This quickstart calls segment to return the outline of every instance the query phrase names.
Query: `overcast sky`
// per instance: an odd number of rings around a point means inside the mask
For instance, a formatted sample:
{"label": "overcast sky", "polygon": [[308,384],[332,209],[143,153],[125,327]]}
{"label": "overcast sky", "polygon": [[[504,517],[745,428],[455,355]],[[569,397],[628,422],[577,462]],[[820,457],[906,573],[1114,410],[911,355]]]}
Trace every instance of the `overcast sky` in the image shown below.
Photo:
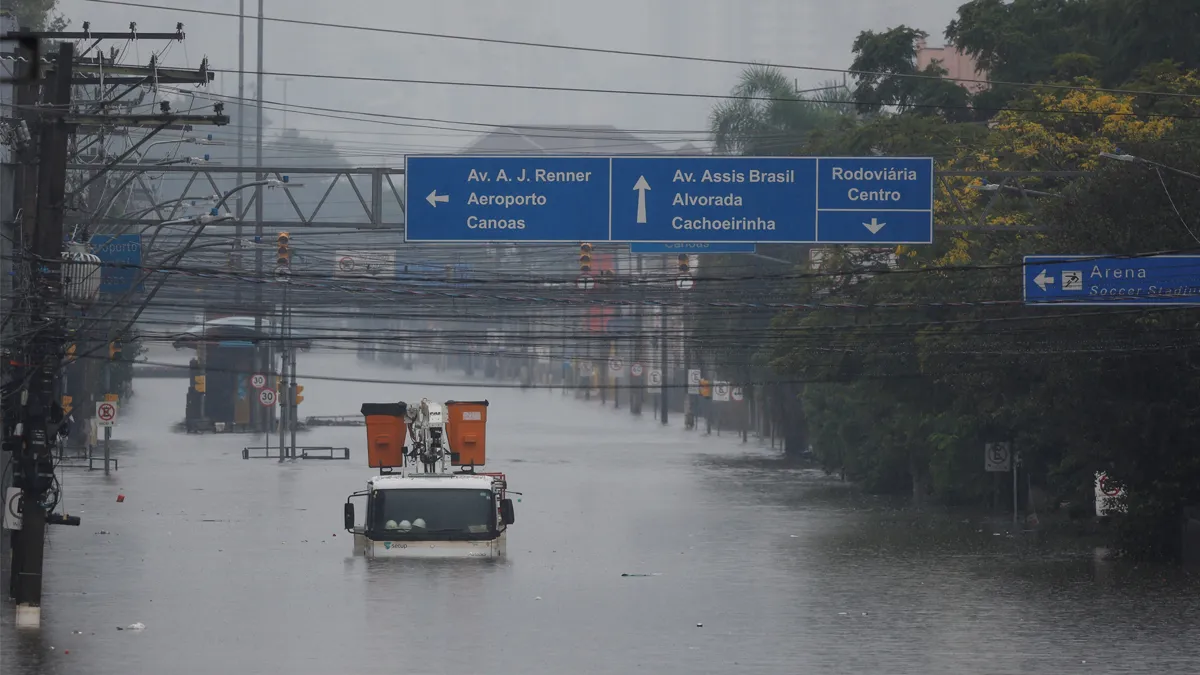
{"label": "overcast sky", "polygon": [[[849,66],[851,41],[863,29],[881,30],[902,23],[931,32],[931,44],[941,44],[941,34],[961,0],[338,0],[265,0],[265,15],[324,22],[604,48],[836,68]],[[265,23],[265,71],[271,72],[718,94],[729,92],[741,68],[734,66],[501,45],[293,24]],[[296,77],[286,84],[289,104],[488,124],[611,125],[632,130],[656,130],[643,136],[704,142],[711,99],[368,82]],[[168,64],[196,66],[204,55],[215,70],[237,70],[237,19],[186,12],[187,7],[237,13],[239,0],[130,0],[139,3],[179,7],[178,11],[100,4],[83,0],[59,0],[74,29],[89,20],[93,30],[123,30],[134,20],[142,32],[172,30],[176,21],[185,23],[187,42],[172,47],[163,60]],[[328,137],[347,151],[369,157],[386,147],[387,153],[456,151],[473,138],[462,126],[432,123],[433,128],[375,124],[307,115],[293,108],[286,123],[307,135]],[[246,71],[256,68],[256,22],[246,21]],[[283,101],[285,84],[268,75],[264,89],[266,100]],[[236,95],[237,77],[232,71],[218,75],[215,91]],[[794,70],[800,85],[812,85],[836,76],[828,73]],[[128,60],[143,61],[162,43],[144,42]],[[245,0],[246,13],[256,15],[259,0]]]}

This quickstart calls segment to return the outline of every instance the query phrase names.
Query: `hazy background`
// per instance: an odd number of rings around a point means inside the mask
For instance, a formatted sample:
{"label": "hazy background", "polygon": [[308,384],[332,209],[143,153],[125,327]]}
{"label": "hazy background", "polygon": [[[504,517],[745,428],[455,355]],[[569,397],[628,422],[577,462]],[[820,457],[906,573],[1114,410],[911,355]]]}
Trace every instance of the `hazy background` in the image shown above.
{"label": "hazy background", "polygon": [[[265,15],[321,22],[594,47],[833,68],[848,67],[852,41],[861,30],[879,30],[902,23],[929,31],[931,45],[941,45],[941,34],[961,0],[609,0],[442,0],[423,2],[404,0],[265,0]],[[707,118],[712,99],[572,92],[548,92],[457,86],[369,82],[297,77],[286,83],[288,104],[436,119],[440,122],[396,121],[384,124],[306,115],[294,108],[288,111],[287,125],[307,137],[330,139],[354,165],[397,164],[406,152],[457,152],[476,135],[469,125],[447,123],[550,125],[610,125],[643,133],[652,142],[689,141],[707,148]],[[742,69],[738,66],[556,50],[266,22],[264,71],[273,72],[719,94],[727,93]],[[215,70],[237,70],[237,19],[187,12],[187,8],[238,13],[238,0],[133,0],[153,5],[179,7],[179,11],[104,4],[82,0],[62,0],[58,5],[76,31],[88,20],[93,30],[123,30],[134,20],[142,32],[173,30],[175,21],[184,21],[187,40],[166,52],[164,63],[196,67],[205,55]],[[256,23],[246,21],[246,71],[256,67]],[[264,99],[282,103],[285,84],[272,76],[265,77]],[[839,75],[794,69],[799,84],[811,86]],[[231,72],[217,74],[215,92],[237,94],[237,76]],[[144,62],[161,41],[130,45],[129,59]],[[282,117],[276,109],[267,113],[275,134]],[[257,15],[258,0],[245,0],[246,14]],[[253,96],[253,74],[246,78],[246,96]]]}

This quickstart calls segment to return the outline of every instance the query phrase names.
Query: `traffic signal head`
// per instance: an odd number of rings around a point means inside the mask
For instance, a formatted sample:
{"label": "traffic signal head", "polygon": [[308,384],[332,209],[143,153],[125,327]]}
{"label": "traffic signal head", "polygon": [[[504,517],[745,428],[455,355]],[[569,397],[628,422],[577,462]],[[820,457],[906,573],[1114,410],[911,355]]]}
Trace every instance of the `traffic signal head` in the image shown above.
{"label": "traffic signal head", "polygon": [[295,399],[294,403],[297,405],[301,403],[305,398],[301,394],[304,389],[304,385],[296,385]]}
{"label": "traffic signal head", "polygon": [[277,260],[276,264],[280,266],[290,266],[290,236],[288,232],[279,232],[277,240]]}
{"label": "traffic signal head", "polygon": [[679,254],[677,259],[678,261],[678,270],[683,273],[686,273],[690,271],[690,267],[689,258],[687,254]]}
{"label": "traffic signal head", "polygon": [[589,243],[582,243],[580,246],[579,261],[580,271],[586,274],[591,272],[591,267],[592,257],[591,259],[592,245]]}

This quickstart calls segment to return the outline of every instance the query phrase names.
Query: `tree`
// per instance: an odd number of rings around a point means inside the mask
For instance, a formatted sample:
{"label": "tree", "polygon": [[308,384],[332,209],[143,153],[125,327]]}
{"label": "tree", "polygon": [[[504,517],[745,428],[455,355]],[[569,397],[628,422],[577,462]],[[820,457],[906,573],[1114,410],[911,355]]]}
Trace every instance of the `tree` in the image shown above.
{"label": "tree", "polygon": [[[1058,79],[1061,64],[1057,57],[1069,54],[1093,57],[1099,67],[1095,74],[1104,86],[1117,87],[1133,77],[1139,69],[1150,63],[1171,60],[1186,69],[1200,67],[1200,51],[1195,49],[1195,36],[1200,34],[1200,12],[1192,0],[971,0],[960,6],[956,18],[946,27],[945,38],[976,59],[994,80],[1022,83],[1046,82]],[[1014,93],[1009,87],[1000,87],[1003,92]]]}
{"label": "tree", "polygon": [[69,21],[61,14],[57,12],[58,0],[11,0],[6,3],[16,19],[20,28],[32,31],[62,31],[69,25]]}
{"label": "tree", "polygon": [[919,114],[939,114],[952,121],[962,121],[970,118],[969,95],[966,89],[953,82],[942,79],[947,71],[935,62],[922,69],[917,68],[917,44],[929,35],[925,32],[902,25],[881,33],[863,31],[855,40],[852,50],[855,55],[851,68],[858,83],[852,94],[861,111],[868,113],[878,113],[886,106],[897,107],[901,112],[909,111]]}
{"label": "tree", "polygon": [[814,132],[831,128],[850,112],[845,104],[847,97],[845,89],[836,84],[826,84],[816,96],[807,96],[798,91],[792,80],[776,68],[756,65],[747,68],[730,94],[736,98],[717,105],[710,115],[710,125],[717,153],[728,154],[788,156],[802,153],[809,136]]}

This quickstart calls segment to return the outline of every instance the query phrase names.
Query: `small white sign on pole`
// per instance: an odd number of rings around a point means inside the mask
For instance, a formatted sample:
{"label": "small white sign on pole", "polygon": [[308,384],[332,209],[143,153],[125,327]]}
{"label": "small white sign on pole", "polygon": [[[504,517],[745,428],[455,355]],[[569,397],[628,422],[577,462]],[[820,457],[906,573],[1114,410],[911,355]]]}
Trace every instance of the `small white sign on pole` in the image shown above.
{"label": "small white sign on pole", "polygon": [[687,375],[688,386],[687,393],[691,395],[698,395],[700,392],[701,370],[697,369],[689,369]]}
{"label": "small white sign on pole", "polygon": [[639,363],[633,363],[630,368],[631,374],[634,377],[641,377],[643,374],[643,366]]}
{"label": "small white sign on pole", "polygon": [[739,402],[744,401],[744,395],[743,388],[739,386],[736,386],[731,388],[730,394],[732,401]]}
{"label": "small white sign on pole", "polygon": [[96,416],[98,427],[110,427],[114,426],[118,413],[118,408],[116,403],[107,401],[97,402]]}
{"label": "small white sign on pole", "polygon": [[657,368],[653,368],[648,371],[647,381],[649,385],[657,387],[662,385],[662,370]]}
{"label": "small white sign on pole", "polygon": [[721,381],[719,382],[714,382],[713,385],[712,400],[715,402],[730,402],[730,386],[728,382]]}
{"label": "small white sign on pole", "polygon": [[278,395],[274,389],[269,389],[263,388],[259,394],[259,401],[261,405],[268,407],[274,406]]}
{"label": "small white sign on pole", "polygon": [[253,388],[257,389],[261,389],[265,387],[267,382],[267,376],[261,373],[256,373],[252,375],[251,382]]}
{"label": "small white sign on pole", "polygon": [[1009,443],[1005,442],[985,443],[985,471],[990,472],[1007,472],[1011,470],[1011,451]]}

